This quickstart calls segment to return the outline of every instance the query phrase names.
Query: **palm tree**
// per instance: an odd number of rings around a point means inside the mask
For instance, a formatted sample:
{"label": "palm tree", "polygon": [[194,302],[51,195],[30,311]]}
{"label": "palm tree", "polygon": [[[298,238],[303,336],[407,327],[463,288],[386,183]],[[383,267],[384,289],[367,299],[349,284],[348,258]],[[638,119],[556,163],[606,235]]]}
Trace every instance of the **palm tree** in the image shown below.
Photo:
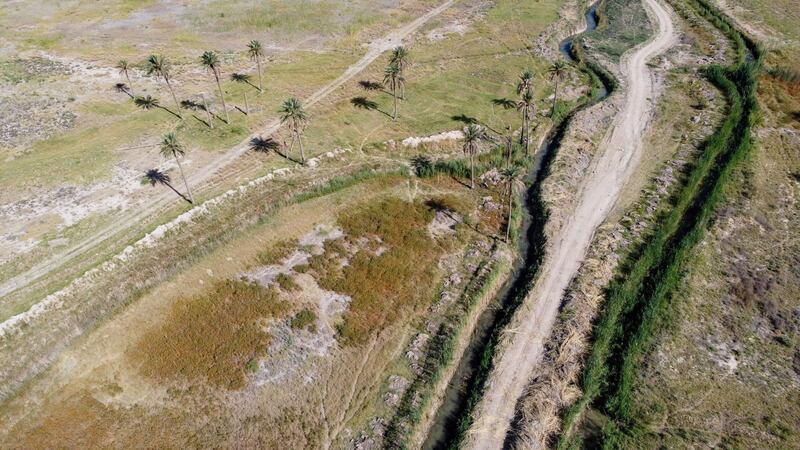
{"label": "palm tree", "polygon": [[226,105],[223,91],[221,87],[219,67],[220,62],[218,56],[212,51],[206,51],[201,56],[200,60],[202,65],[206,66],[206,68],[212,72],[217,83],[226,119],[226,123],[230,123],[228,112]]}
{"label": "palm tree", "polygon": [[521,73],[517,86],[517,94],[521,95],[532,88],[532,84],[534,75],[528,68]]}
{"label": "palm tree", "polygon": [[516,104],[516,109],[522,113],[522,124],[521,139],[525,149],[525,154],[527,155],[529,150],[530,130],[530,122],[533,118],[535,113],[535,101],[531,89],[527,89],[522,95],[520,99]]}
{"label": "palm tree", "polygon": [[128,61],[124,59],[120,59],[115,67],[119,70],[119,75],[123,75],[127,78],[128,85],[130,88],[130,94],[132,98],[134,95],[133,90],[132,83],[129,76],[130,65]]}
{"label": "palm tree", "polygon": [[158,55],[150,55],[146,61],[147,73],[149,75],[154,75],[163,79],[168,88],[177,107],[177,116],[182,117],[180,113],[180,105],[170,83],[170,65],[164,56]]}
{"label": "palm tree", "polygon": [[160,146],[160,152],[163,157],[167,158],[171,157],[174,158],[177,164],[182,178],[186,187],[190,202],[193,202],[193,197],[180,162],[179,156],[181,157],[185,155],[185,148],[182,143],[179,142],[175,133],[169,132],[163,136]]}
{"label": "palm tree", "polygon": [[474,180],[475,176],[474,163],[474,157],[477,152],[479,142],[487,137],[485,131],[480,125],[470,124],[463,129],[464,138],[463,149],[464,153],[469,155],[470,161],[471,180],[470,187],[473,190],[475,185]]}
{"label": "palm tree", "polygon": [[394,103],[392,120],[397,120],[397,91],[404,83],[404,79],[400,68],[397,64],[393,63],[384,70],[384,84],[389,86],[392,94]]}
{"label": "palm tree", "polygon": [[549,77],[550,81],[555,81],[555,86],[554,95],[551,113],[551,118],[553,117],[555,112],[558,94],[558,85],[565,75],[567,66],[563,61],[557,60],[549,67],[548,71],[550,75]]}
{"label": "palm tree", "polygon": [[264,56],[262,44],[257,40],[251,40],[247,46],[247,53],[251,59],[256,61],[258,73],[259,87],[258,85],[259,92],[263,92],[262,77],[262,73],[260,63],[261,58]]}
{"label": "palm tree", "polygon": [[185,196],[172,186],[170,176],[156,168],[147,171],[145,175],[145,179],[153,186],[160,184],[164,185],[168,187],[179,196],[190,204],[194,203],[190,199]]}
{"label": "palm tree", "polygon": [[508,214],[506,230],[506,240],[508,243],[510,236],[511,219],[512,215],[514,187],[522,173],[522,167],[517,164],[513,164],[502,171],[501,174],[505,178],[508,198]]}
{"label": "palm tree", "polygon": [[[231,76],[231,80],[239,83],[248,84],[253,86],[250,80],[250,76],[246,74],[234,73]],[[246,110],[245,114],[249,114],[249,105],[247,99],[247,91],[243,92],[245,106],[245,110]]]}
{"label": "palm tree", "polygon": [[297,98],[292,97],[284,101],[282,105],[278,111],[281,115],[281,123],[289,123],[292,130],[292,141],[289,151],[291,151],[296,140],[299,143],[301,156],[301,164],[305,164],[304,150],[302,140],[302,132],[305,125],[308,121],[308,115],[301,103]]}
{"label": "palm tree", "polygon": [[137,96],[133,98],[134,104],[141,109],[148,110],[156,108],[162,109],[177,117],[181,117],[180,115],[165,107],[161,105],[158,99],[148,95],[144,96]]}
{"label": "palm tree", "polygon": [[[394,48],[391,55],[390,60],[390,65],[392,64],[396,65],[399,69],[402,76],[405,74],[405,70],[410,63],[409,58],[409,53],[408,49],[404,46],[401,45]],[[405,85],[401,83],[401,99],[405,100]]]}

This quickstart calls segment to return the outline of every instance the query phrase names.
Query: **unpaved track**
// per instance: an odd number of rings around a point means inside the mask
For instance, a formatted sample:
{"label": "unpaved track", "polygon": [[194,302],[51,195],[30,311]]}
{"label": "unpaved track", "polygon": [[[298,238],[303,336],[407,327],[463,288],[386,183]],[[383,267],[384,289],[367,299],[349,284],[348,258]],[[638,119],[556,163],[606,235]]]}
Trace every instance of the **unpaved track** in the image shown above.
{"label": "unpaved track", "polygon": [[[52,258],[7,281],[0,285],[0,297],[22,288],[62,266],[136,224],[156,215],[159,211],[174,205],[176,201],[169,191],[163,191],[153,196],[147,204],[138,206],[129,213],[121,215],[105,228],[101,228],[95,234]],[[369,44],[368,50],[362,58],[343,72],[340,76],[305,99],[305,107],[311,107],[326,97],[365,69],[383,53],[402,43],[402,40],[413,33],[430,20],[440,14],[454,4],[456,0],[449,0],[402,27],[392,31],[382,38]],[[249,169],[246,167],[232,170],[228,167],[250,149],[249,142],[252,137],[261,136],[268,136],[276,132],[281,126],[276,118],[261,130],[251,136],[204,167],[188,174],[189,182],[195,186],[203,186],[224,168],[228,168],[225,174],[227,178]]]}
{"label": "unpaved track", "polygon": [[476,409],[474,422],[466,442],[466,448],[482,449],[501,449],[517,404],[536,364],[541,360],[544,344],[549,335],[565,290],[581,264],[596,229],[605,219],[613,207],[623,186],[637,166],[643,148],[642,136],[651,116],[651,99],[655,94],[647,61],[667,50],[676,41],[670,14],[658,0],[643,0],[658,23],[658,32],[648,43],[638,48],[625,61],[622,68],[627,80],[626,101],[609,134],[599,147],[602,152],[580,190],[578,206],[563,228],[558,231],[548,249],[548,255],[536,284],[509,326],[501,352],[495,357],[495,369],[490,376],[484,396]]}

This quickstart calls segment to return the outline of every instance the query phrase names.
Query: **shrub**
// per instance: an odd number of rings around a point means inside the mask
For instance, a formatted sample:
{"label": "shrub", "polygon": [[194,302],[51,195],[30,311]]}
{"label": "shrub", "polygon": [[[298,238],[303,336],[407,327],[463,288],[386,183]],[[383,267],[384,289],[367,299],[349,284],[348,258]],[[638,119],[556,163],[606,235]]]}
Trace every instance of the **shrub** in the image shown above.
{"label": "shrub", "polygon": [[317,330],[316,326],[317,314],[309,308],[304,308],[293,317],[290,321],[290,327],[294,329],[307,329],[313,333]]}

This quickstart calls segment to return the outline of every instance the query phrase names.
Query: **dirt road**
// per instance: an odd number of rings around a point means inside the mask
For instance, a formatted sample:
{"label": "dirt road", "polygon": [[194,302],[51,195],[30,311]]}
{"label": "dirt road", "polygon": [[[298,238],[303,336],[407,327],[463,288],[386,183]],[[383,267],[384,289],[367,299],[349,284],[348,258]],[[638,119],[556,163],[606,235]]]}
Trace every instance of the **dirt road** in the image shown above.
{"label": "dirt road", "polygon": [[[153,196],[148,203],[129,212],[118,216],[107,226],[98,230],[90,237],[68,248],[52,258],[5,282],[0,285],[0,297],[22,288],[104,243],[114,236],[147,219],[156,215],[158,211],[173,205],[176,201],[172,194],[165,190]],[[349,67],[337,78],[308,97],[304,101],[305,107],[311,107],[326,97],[365,69],[383,53],[402,43],[402,40],[413,33],[426,23],[453,5],[456,0],[448,0],[411,22],[389,33],[382,38],[370,43],[367,51],[361,59]],[[249,141],[254,136],[268,136],[279,130],[280,124],[277,119],[203,167],[187,174],[191,185],[209,187],[208,182],[225,167],[226,178],[234,178],[247,168],[230,169],[230,165],[250,149]]]}
{"label": "dirt road", "polygon": [[476,449],[497,449],[502,448],[517,400],[521,396],[535,366],[541,360],[544,344],[551,331],[564,291],[580,266],[596,229],[605,219],[613,207],[623,186],[638,164],[643,147],[642,136],[651,116],[654,91],[651,75],[646,63],[673,45],[675,37],[669,11],[657,0],[643,0],[658,23],[657,34],[622,61],[622,70],[628,83],[625,103],[611,130],[599,147],[601,151],[579,193],[579,203],[574,212],[549,245],[548,255],[537,283],[509,326],[501,352],[495,358],[495,369],[491,375],[483,398],[476,410],[474,423],[466,442],[466,447]]}

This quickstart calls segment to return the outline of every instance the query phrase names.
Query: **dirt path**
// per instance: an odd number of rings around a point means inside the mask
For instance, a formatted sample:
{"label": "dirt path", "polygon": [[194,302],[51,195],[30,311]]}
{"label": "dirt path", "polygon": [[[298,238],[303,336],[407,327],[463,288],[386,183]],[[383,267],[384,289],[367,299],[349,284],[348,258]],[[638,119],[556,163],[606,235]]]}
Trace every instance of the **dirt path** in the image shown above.
{"label": "dirt path", "polygon": [[[174,205],[177,200],[170,192],[164,190],[153,196],[147,204],[137,207],[135,211],[120,215],[109,225],[100,229],[92,236],[72,246],[54,257],[39,264],[25,272],[14,277],[0,285],[0,297],[22,288],[64,265],[75,258],[88,252],[134,225],[156,215],[159,211]],[[361,59],[346,69],[340,76],[305,99],[304,103],[306,107],[312,107],[365,69],[383,53],[402,43],[402,40],[413,33],[426,23],[453,5],[456,0],[448,0],[411,22],[389,33],[382,38],[370,43],[367,51]],[[225,169],[225,176],[229,179],[249,169],[248,167],[230,168],[232,164],[250,149],[249,141],[254,136],[268,136],[276,132],[281,127],[277,118],[266,126],[246,139],[205,166],[188,174],[189,181],[192,185],[209,187],[208,181]]]}
{"label": "dirt path", "polygon": [[579,268],[596,229],[605,219],[613,207],[623,186],[637,166],[643,148],[642,137],[651,116],[653,85],[647,61],[665,51],[676,42],[670,14],[658,0],[643,0],[658,23],[658,32],[648,43],[636,49],[623,63],[622,71],[627,79],[626,101],[610,132],[599,147],[603,152],[595,162],[579,193],[579,203],[573,214],[549,245],[548,256],[536,285],[510,324],[502,350],[495,358],[495,369],[490,377],[486,392],[477,409],[466,447],[477,449],[501,449],[518,400],[536,364],[541,360],[544,344],[551,331],[564,291]]}

